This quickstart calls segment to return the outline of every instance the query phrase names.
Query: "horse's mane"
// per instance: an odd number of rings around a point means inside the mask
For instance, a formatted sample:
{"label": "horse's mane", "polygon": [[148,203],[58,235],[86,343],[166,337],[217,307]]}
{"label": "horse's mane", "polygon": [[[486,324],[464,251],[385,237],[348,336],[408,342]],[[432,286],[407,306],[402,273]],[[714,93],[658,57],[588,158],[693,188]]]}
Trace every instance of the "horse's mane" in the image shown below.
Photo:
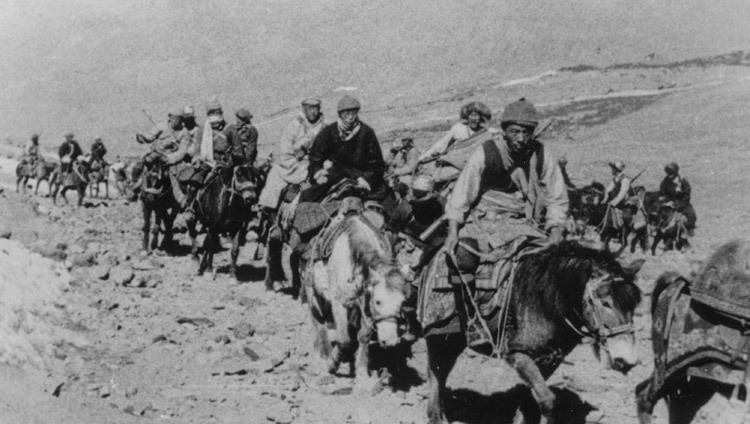
{"label": "horse's mane", "polygon": [[375,269],[384,274],[383,276],[389,290],[404,290],[404,282],[403,278],[393,278],[401,275],[397,267],[394,266],[388,247],[381,244],[380,237],[375,229],[363,221],[367,218],[359,215],[355,215],[346,218],[342,223],[344,227],[342,231],[347,235],[350,247],[352,262],[361,268],[366,275],[369,269]]}
{"label": "horse's mane", "polygon": [[574,241],[564,241],[550,246],[541,251],[522,258],[516,273],[517,277],[515,286],[522,296],[529,297],[528,304],[537,303],[540,307],[540,312],[552,318],[551,314],[558,318],[567,316],[572,308],[580,307],[586,285],[593,276],[595,268],[603,269],[619,277],[625,278],[626,282],[610,284],[611,295],[616,307],[624,311],[633,311],[641,299],[640,289],[632,282],[632,277],[625,274],[621,266],[611,253],[583,246]]}

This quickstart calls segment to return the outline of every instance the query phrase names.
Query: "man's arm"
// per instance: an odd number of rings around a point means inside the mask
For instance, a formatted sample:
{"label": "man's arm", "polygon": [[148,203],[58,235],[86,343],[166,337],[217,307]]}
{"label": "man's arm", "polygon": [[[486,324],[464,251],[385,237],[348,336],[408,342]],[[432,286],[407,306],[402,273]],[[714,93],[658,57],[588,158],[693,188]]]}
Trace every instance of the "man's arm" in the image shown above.
{"label": "man's arm", "polygon": [[630,188],[630,179],[624,176],[621,181],[620,191],[614,199],[609,203],[612,205],[616,205],[623,201],[627,196],[629,192]]}
{"label": "man's arm", "polygon": [[556,227],[564,227],[566,223],[569,206],[568,191],[564,176],[561,168],[556,158],[545,149],[545,156],[540,179],[544,187],[547,207],[545,228],[550,229]]}
{"label": "man's arm", "polygon": [[317,172],[323,169],[323,164],[329,156],[330,152],[329,140],[328,139],[329,135],[328,126],[319,133],[313,142],[309,154],[309,172],[308,172],[310,179],[314,178]]}
{"label": "man's arm", "polygon": [[186,156],[188,152],[188,148],[191,141],[190,136],[186,131],[182,131],[178,134],[175,134],[177,141],[177,149],[172,152],[160,152],[164,155],[165,161],[168,165],[173,165],[183,161]]}
{"label": "man's arm", "polygon": [[407,154],[406,163],[402,166],[394,169],[393,174],[398,176],[405,175],[409,175],[413,173],[416,169],[419,163],[419,152],[413,148]]}
{"label": "man's arm", "polygon": [[250,164],[254,164],[256,160],[257,156],[257,147],[258,139],[259,135],[257,130],[254,126],[250,126],[248,132],[247,144],[244,147],[246,156]]}
{"label": "man's arm", "polygon": [[166,129],[166,123],[161,123],[156,125],[147,132],[142,135],[144,140],[148,143],[152,143],[158,139],[159,139],[162,134]]}
{"label": "man's arm", "polygon": [[459,176],[457,180],[454,188],[448,199],[445,209],[445,214],[448,219],[455,221],[459,224],[463,224],[468,213],[471,207],[480,196],[481,182],[481,178],[485,165],[484,149],[480,147],[470,156]]}
{"label": "man's arm", "polygon": [[364,180],[368,183],[371,188],[378,186],[382,183],[385,169],[385,165],[382,152],[376,134],[371,129],[367,134],[363,134],[365,137],[365,147],[367,155],[365,159],[365,169],[362,170]]}
{"label": "man's arm", "polygon": [[435,155],[441,154],[445,152],[454,138],[454,128],[452,127],[444,136],[432,145],[429,149],[419,156],[418,160],[423,161],[430,158]]}

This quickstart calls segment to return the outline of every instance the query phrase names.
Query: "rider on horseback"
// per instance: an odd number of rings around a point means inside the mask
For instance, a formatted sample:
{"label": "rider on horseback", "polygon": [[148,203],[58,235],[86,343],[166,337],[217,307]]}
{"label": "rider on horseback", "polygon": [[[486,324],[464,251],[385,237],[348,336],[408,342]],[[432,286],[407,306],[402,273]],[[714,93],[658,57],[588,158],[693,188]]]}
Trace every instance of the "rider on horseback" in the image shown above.
{"label": "rider on horseback", "polygon": [[[507,106],[501,119],[502,136],[487,141],[472,154],[459,176],[455,187],[446,204],[446,214],[450,228],[444,245],[449,252],[455,251],[458,245],[460,226],[464,235],[473,238],[479,236],[490,246],[500,241],[499,236],[505,238],[509,234],[498,234],[494,238],[478,220],[480,211],[484,216],[484,220],[499,220],[508,223],[514,219],[525,214],[524,227],[530,228],[529,223],[544,221],[544,227],[554,241],[562,239],[567,213],[568,204],[567,189],[558,162],[545,146],[534,138],[533,134],[539,122],[537,111],[531,103],[522,99]],[[472,212],[472,219],[467,226],[467,216]],[[542,206],[547,212],[541,217]]]}
{"label": "rider on horseback", "polygon": [[679,167],[677,163],[671,162],[664,167],[666,175],[660,185],[659,195],[666,201],[671,201],[674,210],[684,215],[686,219],[686,228],[691,237],[695,228],[696,218],[695,211],[691,203],[691,186],[687,180],[679,174]]}
{"label": "rider on horseback", "polygon": [[73,165],[76,161],[83,153],[82,149],[74,137],[73,133],[67,133],[65,136],[65,140],[61,145],[58,152],[61,162],[61,170],[60,179],[64,184],[65,186],[72,185],[70,176],[72,175]]}
{"label": "rider on horseback", "polygon": [[23,154],[20,161],[21,164],[29,164],[32,171],[32,173],[38,163],[39,157],[39,134],[33,134],[30,139],[25,143]]}
{"label": "rider on horseback", "polygon": [[612,180],[605,189],[604,196],[604,200],[608,205],[608,215],[611,222],[615,229],[622,228],[624,224],[622,211],[625,207],[629,196],[631,185],[631,179],[624,174],[625,165],[623,161],[619,161],[609,163],[613,175]]}

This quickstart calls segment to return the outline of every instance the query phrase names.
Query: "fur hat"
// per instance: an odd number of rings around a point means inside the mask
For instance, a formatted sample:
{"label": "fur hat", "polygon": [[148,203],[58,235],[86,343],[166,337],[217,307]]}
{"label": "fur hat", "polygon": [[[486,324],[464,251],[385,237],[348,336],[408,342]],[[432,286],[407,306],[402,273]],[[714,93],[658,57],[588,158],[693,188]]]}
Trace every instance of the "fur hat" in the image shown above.
{"label": "fur hat", "polygon": [[338,102],[337,107],[337,112],[340,113],[347,110],[360,110],[361,106],[358,100],[350,96],[346,95]]}
{"label": "fur hat", "polygon": [[537,111],[532,103],[528,102],[525,98],[522,98],[517,101],[510,104],[505,108],[501,118],[501,127],[504,128],[511,124],[515,124],[530,127],[536,127],[539,123],[539,119]]}
{"label": "fur hat", "polygon": [[171,110],[168,114],[169,117],[183,118],[183,111],[179,109],[173,109],[175,110]]}
{"label": "fur hat", "polygon": [[206,102],[206,111],[209,113],[213,111],[222,111],[222,107],[220,102],[216,99],[212,99]]}
{"label": "fur hat", "polygon": [[67,133],[66,135],[65,133],[65,138],[67,141],[71,141],[75,138],[73,133]]}
{"label": "fur hat", "polygon": [[188,118],[194,118],[195,116],[195,112],[193,106],[187,105],[189,106],[185,106],[182,113],[183,117]]}
{"label": "fur hat", "polygon": [[460,119],[466,120],[471,113],[476,112],[482,117],[484,121],[490,121],[492,117],[491,110],[484,103],[480,102],[471,102],[466,104],[461,108],[460,113]]}

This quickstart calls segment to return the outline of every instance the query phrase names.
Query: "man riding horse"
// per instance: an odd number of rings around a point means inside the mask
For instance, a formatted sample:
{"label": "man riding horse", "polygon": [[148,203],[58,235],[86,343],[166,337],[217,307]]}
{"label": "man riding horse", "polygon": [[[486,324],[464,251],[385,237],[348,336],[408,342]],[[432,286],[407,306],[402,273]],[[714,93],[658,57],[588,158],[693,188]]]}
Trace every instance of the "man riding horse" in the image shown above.
{"label": "man riding horse", "polygon": [[68,185],[73,169],[73,165],[76,161],[83,153],[83,151],[72,133],[65,134],[65,140],[61,145],[58,152],[61,162],[61,181],[63,181],[64,185]]}
{"label": "man riding horse", "polygon": [[24,147],[23,154],[21,158],[20,163],[24,165],[28,164],[29,166],[30,173],[33,173],[37,165],[40,158],[39,153],[39,134],[33,134],[30,139],[26,143]]}
{"label": "man riding horse", "polygon": [[687,179],[683,177],[679,174],[679,167],[677,163],[671,162],[665,166],[664,170],[666,174],[660,185],[659,194],[660,198],[667,202],[671,201],[674,210],[684,215],[686,219],[686,227],[688,234],[692,237],[696,221],[696,214],[691,202],[691,186]]}

